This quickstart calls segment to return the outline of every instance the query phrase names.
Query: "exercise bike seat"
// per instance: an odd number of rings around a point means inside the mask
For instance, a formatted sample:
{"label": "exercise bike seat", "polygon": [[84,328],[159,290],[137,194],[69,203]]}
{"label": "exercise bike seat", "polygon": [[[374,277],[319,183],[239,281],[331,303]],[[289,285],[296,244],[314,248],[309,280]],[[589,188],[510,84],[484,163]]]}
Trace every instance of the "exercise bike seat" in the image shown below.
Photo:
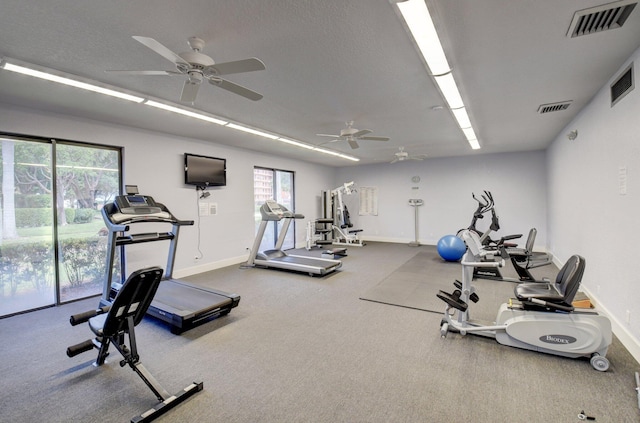
{"label": "exercise bike seat", "polygon": [[540,305],[539,301],[572,308],[572,302],[578,290],[583,276],[586,263],[584,258],[578,255],[572,255],[558,273],[555,282],[538,282],[524,283],[517,285],[514,289],[514,293],[517,299],[522,302],[525,308],[548,309],[548,307]]}

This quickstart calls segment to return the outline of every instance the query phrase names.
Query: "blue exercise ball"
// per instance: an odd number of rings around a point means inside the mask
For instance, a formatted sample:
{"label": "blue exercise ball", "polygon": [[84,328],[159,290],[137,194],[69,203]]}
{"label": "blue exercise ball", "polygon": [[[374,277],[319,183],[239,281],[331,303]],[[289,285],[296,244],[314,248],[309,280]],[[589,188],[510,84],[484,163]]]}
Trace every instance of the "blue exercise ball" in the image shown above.
{"label": "blue exercise ball", "polygon": [[442,259],[449,261],[457,261],[461,259],[464,254],[466,250],[466,246],[463,240],[453,235],[445,235],[438,241],[437,246],[437,250]]}

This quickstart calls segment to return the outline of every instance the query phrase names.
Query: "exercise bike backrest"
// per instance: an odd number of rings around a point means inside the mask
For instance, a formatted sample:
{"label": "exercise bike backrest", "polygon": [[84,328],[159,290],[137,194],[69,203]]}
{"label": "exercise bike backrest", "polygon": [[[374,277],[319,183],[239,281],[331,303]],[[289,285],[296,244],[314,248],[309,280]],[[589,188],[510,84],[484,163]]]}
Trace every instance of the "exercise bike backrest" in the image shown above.
{"label": "exercise bike backrest", "polygon": [[563,295],[563,302],[567,305],[571,305],[578,291],[585,269],[586,263],[584,257],[577,255],[572,255],[567,261],[563,267],[559,271],[555,281],[558,292]]}

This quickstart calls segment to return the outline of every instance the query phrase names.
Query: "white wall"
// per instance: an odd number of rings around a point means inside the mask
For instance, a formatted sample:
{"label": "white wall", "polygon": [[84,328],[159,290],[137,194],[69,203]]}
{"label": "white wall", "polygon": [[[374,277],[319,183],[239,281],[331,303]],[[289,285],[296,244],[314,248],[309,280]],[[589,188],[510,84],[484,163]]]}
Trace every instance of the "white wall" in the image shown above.
{"label": "white wall", "polygon": [[[537,228],[536,249],[544,249],[546,245],[546,166],[544,152],[527,152],[483,155],[401,162],[342,168],[337,175],[336,185],[353,180],[358,187],[377,187],[379,194],[379,216],[358,216],[359,204],[358,195],[346,196],[345,200],[355,226],[364,230],[361,234],[363,239],[393,242],[408,242],[414,239],[414,208],[407,203],[410,198],[422,198],[425,204],[419,208],[419,241],[424,244],[436,244],[442,235],[453,234],[460,229],[469,225],[477,204],[472,198],[472,192],[480,195],[484,189],[492,192],[500,220],[501,230],[491,238],[518,233],[523,234],[522,244],[532,226]],[[478,221],[477,228],[484,231],[490,225],[490,214]],[[412,183],[412,176],[420,176],[420,183]]]}
{"label": "white wall", "polygon": [[[185,152],[227,158],[228,186],[208,189],[212,195],[203,201],[217,204],[217,215],[200,217],[199,225],[181,227],[174,272],[174,276],[179,277],[245,261],[254,238],[253,166],[271,167],[295,172],[295,191],[296,211],[312,218],[319,216],[319,192],[333,185],[333,171],[326,167],[224,146],[212,143],[69,117],[10,107],[0,103],[0,127],[3,131],[124,147],[124,180],[126,184],[138,185],[140,193],[152,196],[155,200],[164,204],[178,219],[198,221],[198,198],[195,188],[184,185],[183,156]],[[127,247],[129,270],[148,265],[159,265],[165,268],[168,243],[160,242],[152,244],[141,244]],[[161,231],[171,230],[170,226],[141,225],[139,229],[132,228],[132,232]],[[305,239],[305,221],[296,230],[296,245],[303,246]],[[203,259],[195,260],[198,253],[198,232]]]}
{"label": "white wall", "polygon": [[[640,207],[640,91],[638,86],[614,106],[610,106],[609,85],[631,61],[635,61],[635,78],[638,74],[640,49],[632,56],[557,138],[547,152],[549,175],[548,209],[549,235],[548,243],[554,254],[563,262],[572,254],[583,254],[587,264],[583,284],[601,309],[606,310],[617,327],[616,333],[636,357],[640,360],[640,305],[639,299],[640,278],[635,261],[637,257],[636,242],[638,238],[637,226]],[[620,195],[620,167],[626,167],[628,177],[626,195]],[[567,139],[566,133],[578,129],[578,138],[572,142]]]}

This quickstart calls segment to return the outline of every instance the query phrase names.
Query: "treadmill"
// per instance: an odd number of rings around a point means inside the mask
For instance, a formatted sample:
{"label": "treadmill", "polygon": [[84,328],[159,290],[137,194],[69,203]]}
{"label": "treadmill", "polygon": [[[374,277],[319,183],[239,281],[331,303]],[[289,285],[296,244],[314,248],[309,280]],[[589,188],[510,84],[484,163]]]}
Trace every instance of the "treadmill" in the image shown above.
{"label": "treadmill", "polygon": [[[296,255],[290,255],[281,250],[290,224],[293,219],[301,219],[305,217],[300,214],[296,214],[290,211],[284,206],[272,200],[267,200],[260,208],[262,219],[247,264],[249,266],[253,266],[301,272],[307,273],[311,276],[316,275],[324,275],[332,272],[338,269],[342,266],[342,262],[338,260],[327,259]],[[270,222],[279,221],[284,220],[283,224],[274,249],[258,252],[267,226]]]}
{"label": "treadmill", "polygon": [[[116,249],[127,245],[166,240],[170,242],[167,264],[162,280],[147,313],[169,324],[172,333],[179,334],[211,319],[228,314],[239,302],[241,296],[195,285],[172,277],[180,226],[193,225],[193,221],[178,220],[163,204],[157,203],[149,196],[135,194],[116,197],[115,202],[106,204],[102,210],[102,215],[108,230],[108,240],[104,287],[100,303],[101,307],[110,305],[126,278],[124,255],[124,248]],[[167,232],[130,233],[130,228],[140,223],[164,223],[172,225],[172,230]],[[113,281],[113,268],[118,250],[120,254],[120,282]]]}

